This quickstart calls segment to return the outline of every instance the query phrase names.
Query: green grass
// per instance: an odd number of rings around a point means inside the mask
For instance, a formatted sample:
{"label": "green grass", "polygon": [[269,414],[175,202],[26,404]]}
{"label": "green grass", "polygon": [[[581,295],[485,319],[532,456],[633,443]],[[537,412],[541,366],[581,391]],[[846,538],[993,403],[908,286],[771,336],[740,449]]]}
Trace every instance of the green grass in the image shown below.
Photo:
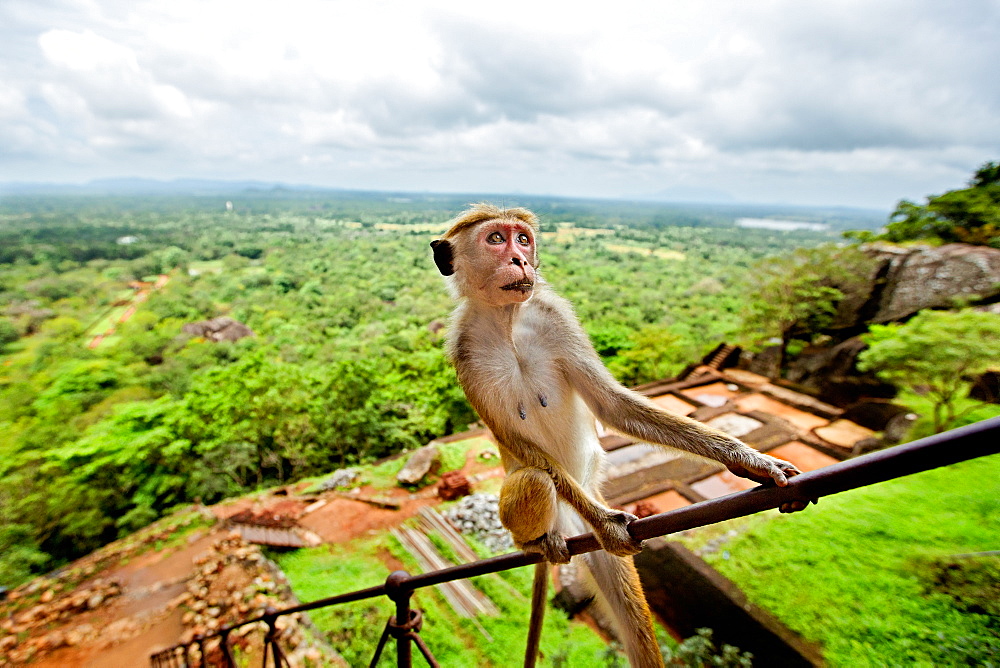
{"label": "green grass", "polygon": [[98,322],[87,331],[86,336],[92,336],[104,333],[109,329],[118,325],[118,322],[127,309],[127,306],[117,306],[111,308]]}
{"label": "green grass", "polygon": [[[501,574],[500,579],[487,576],[473,579],[474,584],[488,595],[503,612],[499,617],[480,616],[477,621],[491,638],[487,639],[471,620],[458,617],[434,588],[420,590],[414,596],[412,605],[423,610],[424,624],[421,634],[441,666],[460,668],[471,666],[509,666],[521,664],[527,627],[532,567],[526,567]],[[327,546],[274,555],[301,601],[309,601],[383,583],[388,573],[378,551],[388,549],[412,574],[420,571],[393,538],[357,540],[345,545]],[[380,598],[311,611],[310,616],[350,665],[368,665],[387,618],[394,611],[387,598]],[[547,611],[542,642],[542,666],[552,666],[554,657],[564,660],[566,666],[603,666],[607,646],[593,631],[581,623],[569,621],[561,611],[551,608]],[[395,666],[394,647],[388,646],[378,666]]]}
{"label": "green grass", "polygon": [[199,274],[204,274],[211,273],[218,274],[222,273],[224,268],[221,260],[210,260],[208,261],[194,261],[189,263],[188,266],[189,270],[195,271]]}
{"label": "green grass", "polygon": [[[438,447],[441,454],[441,461],[440,472],[447,472],[461,469],[465,464],[470,451],[477,454],[486,449],[496,450],[495,446],[489,439],[482,437],[473,437],[468,439],[440,444]],[[493,464],[499,464],[499,459],[493,459]]]}
{"label": "green grass", "polygon": [[383,462],[379,464],[360,466],[356,467],[360,473],[360,479],[363,484],[370,484],[376,489],[391,489],[399,486],[396,480],[396,475],[401,471],[407,460],[407,455],[403,455]]}
{"label": "green grass", "polygon": [[131,301],[136,293],[132,288],[124,288],[118,291],[112,296],[112,301]]}
{"label": "green grass", "polygon": [[974,460],[822,499],[819,505],[799,513],[756,524],[726,546],[726,550],[706,557],[717,569],[740,585],[754,602],[770,610],[789,626],[821,646],[830,666],[899,666],[1000,665],[1000,617],[982,612],[935,587],[936,565],[953,555],[1000,549],[1000,455]]}
{"label": "green grass", "polygon": [[[909,440],[915,440],[933,434],[933,402],[928,397],[919,395],[910,391],[904,391],[899,396],[896,401],[921,416],[914,425],[908,436]],[[955,402],[955,410],[956,418],[953,424],[947,425],[945,429],[951,429],[994,417],[1000,416],[1000,405],[980,402],[966,397],[960,397]]]}

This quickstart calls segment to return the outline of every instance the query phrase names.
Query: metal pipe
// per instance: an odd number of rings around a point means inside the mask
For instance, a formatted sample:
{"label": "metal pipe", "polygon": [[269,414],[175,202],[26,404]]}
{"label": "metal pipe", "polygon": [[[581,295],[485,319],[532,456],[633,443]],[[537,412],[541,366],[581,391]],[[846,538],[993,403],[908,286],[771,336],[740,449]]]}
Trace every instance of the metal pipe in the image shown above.
{"label": "metal pipe", "polygon": [[[787,487],[762,486],[635,521],[628,528],[635,538],[643,540],[779,507],[782,503],[813,499],[1000,452],[1000,416],[916,441],[844,461],[790,478]],[[599,546],[591,534],[572,539],[571,553],[590,551]]]}

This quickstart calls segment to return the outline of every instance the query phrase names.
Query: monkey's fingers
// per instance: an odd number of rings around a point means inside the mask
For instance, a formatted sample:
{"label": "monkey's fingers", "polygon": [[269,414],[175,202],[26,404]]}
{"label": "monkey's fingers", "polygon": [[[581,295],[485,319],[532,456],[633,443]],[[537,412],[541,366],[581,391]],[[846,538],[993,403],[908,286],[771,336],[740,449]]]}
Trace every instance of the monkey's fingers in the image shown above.
{"label": "monkey's fingers", "polygon": [[772,482],[780,487],[788,486],[788,478],[801,474],[801,472],[794,464],[774,457],[769,457],[769,472]]}
{"label": "monkey's fingers", "polygon": [[788,483],[786,474],[780,467],[772,466],[769,473],[773,483],[780,487],[787,486]]}
{"label": "monkey's fingers", "polygon": [[818,499],[810,499],[808,500],[797,500],[785,503],[779,506],[779,512],[784,513],[791,513],[806,509],[810,503],[818,504]]}
{"label": "monkey's fingers", "polygon": [[[765,486],[787,487],[789,479],[802,473],[795,465],[787,461],[767,455],[760,455],[763,460],[758,470],[749,469],[739,464],[728,464],[729,469],[733,473],[760,483]],[[795,512],[806,508],[810,502],[817,503],[818,499],[804,499],[787,502],[779,506],[779,511],[783,513]]]}

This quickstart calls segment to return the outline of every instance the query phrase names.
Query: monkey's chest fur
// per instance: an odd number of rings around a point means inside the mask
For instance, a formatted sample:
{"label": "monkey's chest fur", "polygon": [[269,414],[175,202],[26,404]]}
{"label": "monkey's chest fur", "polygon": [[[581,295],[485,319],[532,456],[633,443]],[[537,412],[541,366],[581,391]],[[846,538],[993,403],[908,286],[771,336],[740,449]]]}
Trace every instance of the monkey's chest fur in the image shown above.
{"label": "monkey's chest fur", "polygon": [[[513,432],[532,442],[545,451],[571,475],[585,485],[596,482],[604,456],[596,434],[594,417],[580,396],[569,383],[559,366],[559,341],[555,338],[542,313],[529,302],[517,310],[517,317],[506,321],[480,313],[464,313],[463,336],[450,347],[459,378],[468,398],[503,446],[503,434]],[[520,464],[505,452],[504,462],[508,471],[520,468]]]}

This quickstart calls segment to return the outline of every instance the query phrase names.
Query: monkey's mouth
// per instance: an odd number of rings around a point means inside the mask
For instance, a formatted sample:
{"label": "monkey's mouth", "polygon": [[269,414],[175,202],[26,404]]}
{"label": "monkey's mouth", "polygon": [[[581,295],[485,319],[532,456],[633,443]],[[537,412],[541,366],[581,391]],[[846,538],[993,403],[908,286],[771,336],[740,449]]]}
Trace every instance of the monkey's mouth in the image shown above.
{"label": "monkey's mouth", "polygon": [[527,279],[523,279],[502,286],[501,289],[507,291],[514,291],[527,292],[533,290],[533,282]]}

